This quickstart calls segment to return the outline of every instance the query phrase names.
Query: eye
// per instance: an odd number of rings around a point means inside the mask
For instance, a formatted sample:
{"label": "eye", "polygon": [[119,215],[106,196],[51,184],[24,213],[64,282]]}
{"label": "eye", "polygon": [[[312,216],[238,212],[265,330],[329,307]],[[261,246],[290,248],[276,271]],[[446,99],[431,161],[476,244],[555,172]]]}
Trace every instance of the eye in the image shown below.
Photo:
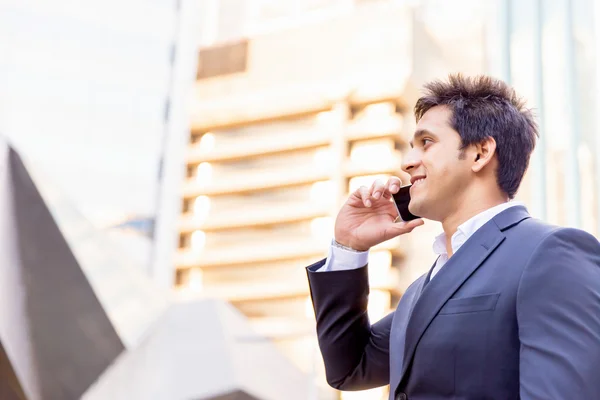
{"label": "eye", "polygon": [[424,138],[423,137],[422,142],[423,147],[428,146],[426,145],[430,144],[434,142],[430,139],[428,138]]}

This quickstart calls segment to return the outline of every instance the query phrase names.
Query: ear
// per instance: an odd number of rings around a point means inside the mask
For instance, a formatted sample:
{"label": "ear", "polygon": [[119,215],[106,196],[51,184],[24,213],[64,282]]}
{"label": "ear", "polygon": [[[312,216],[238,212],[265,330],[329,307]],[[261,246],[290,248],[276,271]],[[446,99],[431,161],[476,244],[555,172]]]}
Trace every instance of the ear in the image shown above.
{"label": "ear", "polygon": [[491,162],[495,154],[496,148],[496,143],[495,139],[490,136],[485,139],[481,142],[473,146],[476,154],[473,162],[472,167],[473,172],[480,172],[487,165]]}

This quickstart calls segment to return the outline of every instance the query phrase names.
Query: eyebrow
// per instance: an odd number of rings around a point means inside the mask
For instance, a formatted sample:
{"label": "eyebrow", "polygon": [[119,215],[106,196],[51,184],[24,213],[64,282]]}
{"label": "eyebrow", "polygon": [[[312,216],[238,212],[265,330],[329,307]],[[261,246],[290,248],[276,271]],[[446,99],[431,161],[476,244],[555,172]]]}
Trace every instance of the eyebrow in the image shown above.
{"label": "eyebrow", "polygon": [[427,135],[437,138],[437,136],[433,133],[432,132],[425,129],[421,129],[414,132],[413,139],[409,141],[409,144],[412,149],[414,146],[414,141],[415,141],[420,138]]}

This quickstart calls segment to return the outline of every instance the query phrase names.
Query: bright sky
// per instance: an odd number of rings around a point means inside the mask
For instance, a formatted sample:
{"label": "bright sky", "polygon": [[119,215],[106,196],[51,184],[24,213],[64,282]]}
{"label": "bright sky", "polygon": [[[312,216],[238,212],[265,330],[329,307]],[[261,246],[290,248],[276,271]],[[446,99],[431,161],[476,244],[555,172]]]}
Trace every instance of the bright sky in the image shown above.
{"label": "bright sky", "polygon": [[127,214],[151,214],[154,210],[157,170],[169,69],[169,53],[174,27],[174,0],[0,0],[0,133],[16,146],[32,170],[40,170],[65,192],[85,215],[99,225]]}

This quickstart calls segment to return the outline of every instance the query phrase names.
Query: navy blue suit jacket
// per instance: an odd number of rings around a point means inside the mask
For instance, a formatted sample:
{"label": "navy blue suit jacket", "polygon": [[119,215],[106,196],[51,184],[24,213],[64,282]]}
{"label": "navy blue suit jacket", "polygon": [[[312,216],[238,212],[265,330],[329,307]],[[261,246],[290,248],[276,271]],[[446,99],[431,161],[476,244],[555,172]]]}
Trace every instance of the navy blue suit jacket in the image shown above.
{"label": "navy blue suit jacket", "polygon": [[369,292],[367,267],[347,271],[315,272],[325,260],[308,267],[309,283],[317,320],[317,332],[329,385],[342,390],[360,390],[390,384],[390,398],[427,399],[563,399],[600,400],[600,244],[596,238],[580,230],[554,227],[531,218],[524,207],[516,206],[503,211],[475,232],[429,283],[425,284],[427,276],[422,276],[407,289],[394,312],[371,326],[366,311]]}

